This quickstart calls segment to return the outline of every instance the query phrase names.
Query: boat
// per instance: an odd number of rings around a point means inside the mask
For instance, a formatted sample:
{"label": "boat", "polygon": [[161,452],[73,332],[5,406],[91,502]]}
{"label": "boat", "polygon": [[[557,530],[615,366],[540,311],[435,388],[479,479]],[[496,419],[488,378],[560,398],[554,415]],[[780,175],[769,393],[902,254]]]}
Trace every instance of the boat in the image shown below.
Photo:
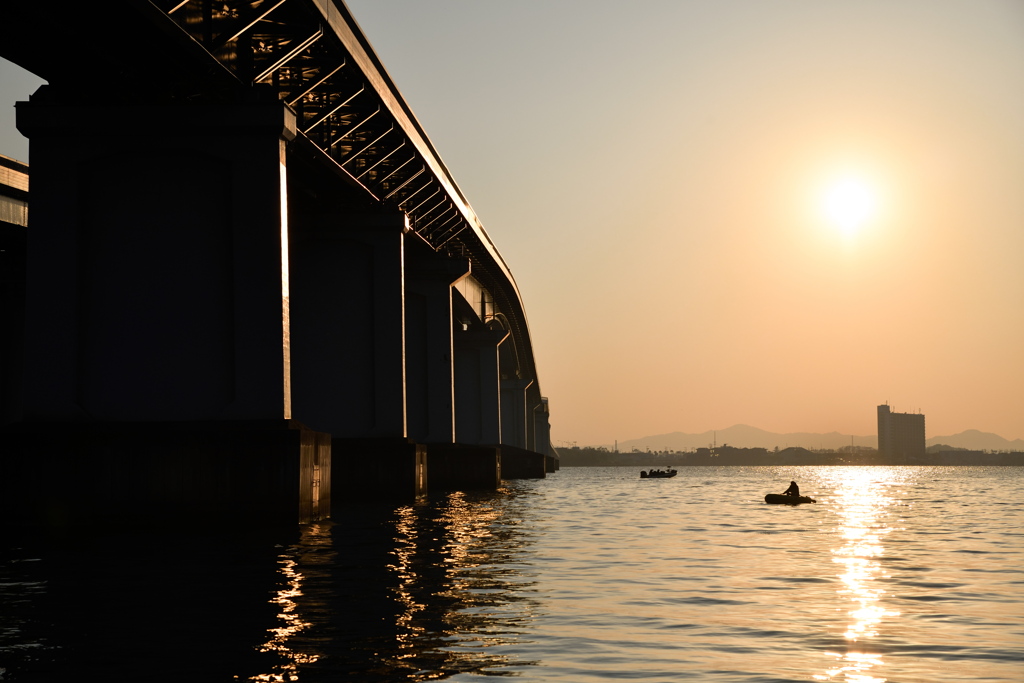
{"label": "boat", "polygon": [[816,503],[816,500],[807,496],[796,496],[781,494],[767,494],[765,497],[765,502],[769,504],[784,504],[795,505],[803,503]]}
{"label": "boat", "polygon": [[677,471],[669,468],[667,471],[657,470],[645,471],[641,471],[640,478],[670,478],[676,476]]}

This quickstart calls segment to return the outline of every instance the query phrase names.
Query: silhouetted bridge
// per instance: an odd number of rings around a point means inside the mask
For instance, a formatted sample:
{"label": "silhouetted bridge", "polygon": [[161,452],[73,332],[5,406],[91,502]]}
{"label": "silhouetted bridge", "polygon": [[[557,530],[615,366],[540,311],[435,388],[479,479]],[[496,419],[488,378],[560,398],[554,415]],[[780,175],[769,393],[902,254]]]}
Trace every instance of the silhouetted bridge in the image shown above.
{"label": "silhouetted bridge", "polygon": [[[31,514],[60,518],[105,497],[111,510],[129,505],[216,512],[226,509],[267,516],[267,509],[301,507],[303,520],[322,517],[331,489],[413,496],[429,489],[496,487],[502,477],[541,476],[551,468],[547,402],[541,395],[523,304],[512,274],[343,3],[334,0],[176,1],[127,0],[97,4],[4,3],[0,54],[49,82],[18,106],[18,128],[30,139],[31,225],[5,224],[9,256],[18,253],[20,234],[27,234],[25,348],[9,350],[4,370],[5,494],[42,499]],[[17,277],[5,290],[5,317],[21,327]],[[8,183],[6,196],[21,197]]]}

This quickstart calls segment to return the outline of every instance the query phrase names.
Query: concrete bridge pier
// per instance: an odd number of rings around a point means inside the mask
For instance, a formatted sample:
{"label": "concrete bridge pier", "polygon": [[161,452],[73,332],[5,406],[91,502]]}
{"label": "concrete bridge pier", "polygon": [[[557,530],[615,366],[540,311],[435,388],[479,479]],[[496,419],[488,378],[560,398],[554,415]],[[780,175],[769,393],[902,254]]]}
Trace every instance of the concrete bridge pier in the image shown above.
{"label": "concrete bridge pier", "polygon": [[426,492],[426,459],[424,447],[408,439],[406,404],[405,239],[409,224],[401,212],[334,211],[329,213],[298,212],[294,217],[291,243],[293,388],[294,410],[309,424],[333,435],[332,488],[336,496],[382,495],[413,498]]}
{"label": "concrete bridge pier", "polygon": [[452,287],[470,273],[468,260],[441,257],[425,245],[409,240],[406,252],[406,355],[408,426],[410,438],[426,445],[428,468],[428,490],[441,491],[498,488],[502,475],[500,453],[493,447],[456,443],[455,368],[453,337],[453,310]]}
{"label": "concrete bridge pier", "polygon": [[[286,143],[295,136],[294,114],[280,103],[251,105],[102,105],[79,101],[77,94],[44,85],[27,103],[18,103],[18,128],[30,139],[32,210],[28,241],[26,339],[23,419],[0,467],[54,483],[49,493],[78,501],[98,501],[136,516],[147,514],[147,490],[157,497],[158,480],[129,474],[165,470],[181,485],[170,499],[178,509],[241,510],[262,499],[269,509],[279,509],[276,501],[309,498],[317,491],[316,516],[329,507],[329,489],[315,477],[330,469],[330,454],[320,435],[291,420],[287,246]],[[287,477],[280,491],[247,487],[246,470],[264,467],[247,460],[248,454]],[[316,455],[308,476],[301,475],[303,453]],[[58,445],[28,435],[61,433]],[[56,448],[65,458],[54,472]]]}
{"label": "concrete bridge pier", "polygon": [[25,418],[32,420],[74,421],[248,419],[290,419],[288,285],[286,264],[287,198],[284,189],[284,144],[294,133],[294,116],[284,106],[134,106],[126,117],[124,107],[80,105],[57,99],[45,85],[29,104],[18,104],[18,128],[30,138],[32,159],[32,211],[29,238]]}
{"label": "concrete bridge pier", "polygon": [[[546,470],[544,456],[529,449],[530,428],[534,420],[533,411],[528,409],[528,389],[534,384],[533,380],[509,379],[500,380],[501,398],[500,404],[502,415],[501,429],[502,437],[501,454],[503,466],[503,475],[505,479],[526,478],[544,478]],[[502,363],[503,370],[507,364]]]}
{"label": "concrete bridge pier", "polygon": [[546,458],[546,472],[554,472],[558,470],[558,461],[552,454],[552,450],[550,442],[550,411],[548,399],[541,397],[540,403],[535,406],[533,411],[534,441],[531,445],[533,451],[544,454]]}
{"label": "concrete bridge pier", "polygon": [[501,428],[502,444],[513,446],[520,449],[528,448],[528,434],[527,425],[532,415],[528,414],[527,403],[527,389],[533,385],[533,380],[509,379],[502,378],[500,382],[501,398],[500,402],[502,417]]}
{"label": "concrete bridge pier", "polygon": [[[482,326],[466,329],[457,324],[454,332],[455,422],[456,442],[465,447],[475,447],[446,457],[479,459],[484,463],[481,467],[482,476],[473,487],[481,488],[500,485],[501,476],[501,420],[499,360],[499,346],[509,337],[506,330],[495,330]],[[493,461],[498,467],[496,479],[490,477],[490,466]],[[450,487],[449,483],[438,480],[437,486]],[[476,469],[464,462],[461,466],[470,470]]]}
{"label": "concrete bridge pier", "polygon": [[419,442],[430,444],[451,444],[455,442],[455,409],[452,286],[470,273],[469,260],[441,257],[425,246],[411,240],[407,243],[406,258],[405,307],[406,335],[407,411],[409,436]]}
{"label": "concrete bridge pier", "polygon": [[481,328],[457,331],[454,338],[455,369],[456,442],[466,444],[500,444],[501,438],[500,375],[499,371],[498,348],[509,336],[507,331]]}
{"label": "concrete bridge pier", "polygon": [[341,214],[314,217],[298,216],[294,222],[290,258],[292,305],[293,405],[305,422],[342,439],[407,438],[405,402],[404,235],[408,227],[404,215],[397,213],[375,214]]}

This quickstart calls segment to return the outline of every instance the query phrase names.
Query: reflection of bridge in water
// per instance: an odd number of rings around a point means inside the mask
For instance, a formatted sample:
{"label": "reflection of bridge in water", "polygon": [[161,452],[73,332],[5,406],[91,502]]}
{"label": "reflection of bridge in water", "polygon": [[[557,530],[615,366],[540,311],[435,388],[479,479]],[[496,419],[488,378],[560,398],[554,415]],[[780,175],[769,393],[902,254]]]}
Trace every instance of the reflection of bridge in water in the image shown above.
{"label": "reflection of bridge in water", "polygon": [[[0,14],[9,31],[0,54],[49,82],[18,108],[18,126],[31,144],[31,223],[5,218],[3,235],[8,256],[27,252],[25,350],[11,349],[4,366],[3,421],[7,425],[7,481],[19,481],[16,499],[39,501],[34,512],[65,520],[83,507],[183,504],[190,510],[280,515],[299,506],[303,520],[323,516],[331,491],[413,495],[432,489],[495,488],[502,477],[541,476],[551,469],[547,403],[540,391],[523,304],[509,269],[344,5],[332,0],[262,0],[242,2],[155,0],[50,9],[36,3],[7,3]],[[3,316],[20,328],[22,283],[15,277],[5,287]],[[14,183],[26,179],[25,168],[9,163],[4,201],[26,201]]]}

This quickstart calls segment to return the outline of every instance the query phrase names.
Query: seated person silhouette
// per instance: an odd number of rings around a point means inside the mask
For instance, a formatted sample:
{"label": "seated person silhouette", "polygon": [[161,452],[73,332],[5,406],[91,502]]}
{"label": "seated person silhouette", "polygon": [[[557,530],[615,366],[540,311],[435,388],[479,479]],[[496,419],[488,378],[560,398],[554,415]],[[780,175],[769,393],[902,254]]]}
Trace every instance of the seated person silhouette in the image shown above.
{"label": "seated person silhouette", "polygon": [[795,481],[791,481],[789,488],[785,491],[783,495],[788,495],[798,497],[800,496],[799,487]]}

